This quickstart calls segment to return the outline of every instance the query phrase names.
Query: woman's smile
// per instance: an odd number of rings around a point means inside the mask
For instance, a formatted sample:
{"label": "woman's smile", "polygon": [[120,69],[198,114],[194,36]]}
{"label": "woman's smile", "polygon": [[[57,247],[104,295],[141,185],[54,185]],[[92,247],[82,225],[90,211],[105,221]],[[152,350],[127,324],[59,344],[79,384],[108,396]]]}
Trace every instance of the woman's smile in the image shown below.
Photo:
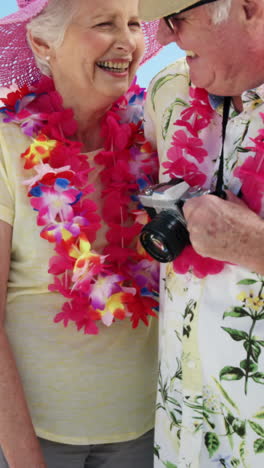
{"label": "woman's smile", "polygon": [[108,60],[102,60],[97,62],[96,65],[102,70],[107,73],[111,75],[120,77],[127,76],[129,69],[131,61],[132,60],[122,59],[110,59]]}

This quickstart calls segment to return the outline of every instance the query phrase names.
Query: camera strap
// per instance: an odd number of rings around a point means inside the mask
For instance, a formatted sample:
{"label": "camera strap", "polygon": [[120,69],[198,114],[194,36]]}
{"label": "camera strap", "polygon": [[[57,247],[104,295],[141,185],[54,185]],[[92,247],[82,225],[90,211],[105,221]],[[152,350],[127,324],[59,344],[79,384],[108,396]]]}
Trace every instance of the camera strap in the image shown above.
{"label": "camera strap", "polygon": [[224,97],[223,109],[222,130],[222,145],[220,158],[219,165],[217,180],[216,184],[216,188],[214,193],[218,196],[222,198],[226,198],[225,191],[223,190],[224,176],[224,144],[226,132],[226,128],[228,121],[230,107],[231,101],[231,97],[227,96],[229,97]]}

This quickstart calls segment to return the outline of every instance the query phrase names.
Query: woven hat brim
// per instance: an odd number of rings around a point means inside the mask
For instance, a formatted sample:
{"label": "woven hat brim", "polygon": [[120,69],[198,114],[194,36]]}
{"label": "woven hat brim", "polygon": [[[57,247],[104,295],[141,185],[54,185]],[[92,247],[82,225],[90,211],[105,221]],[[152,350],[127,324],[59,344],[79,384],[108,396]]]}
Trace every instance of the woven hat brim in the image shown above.
{"label": "woven hat brim", "polygon": [[173,13],[176,13],[188,7],[197,2],[197,0],[140,0],[139,10],[139,14],[143,21],[151,21],[156,20],[169,15]]}
{"label": "woven hat brim", "polygon": [[30,3],[17,11],[7,16],[0,19],[0,86],[8,86],[14,82],[20,86],[36,81],[41,75],[40,71],[37,67],[32,53],[27,43],[26,36],[26,25],[31,19],[41,12],[48,2],[48,0],[31,0]]}
{"label": "woven hat brim", "polygon": [[34,0],[36,1],[31,1],[28,5],[9,15],[0,19],[0,25],[4,25],[20,23],[27,22],[32,18],[41,12],[41,10],[45,7],[48,2],[48,0]]}

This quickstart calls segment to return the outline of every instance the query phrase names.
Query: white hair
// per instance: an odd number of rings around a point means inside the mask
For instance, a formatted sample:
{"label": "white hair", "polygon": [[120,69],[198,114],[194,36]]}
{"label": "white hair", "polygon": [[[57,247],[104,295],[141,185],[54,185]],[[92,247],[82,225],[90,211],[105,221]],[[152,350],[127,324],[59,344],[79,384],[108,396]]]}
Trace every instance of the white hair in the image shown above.
{"label": "white hair", "polygon": [[207,4],[207,6],[211,14],[212,18],[214,24],[219,24],[227,20],[229,15],[232,3],[232,0],[217,0],[217,1]]}
{"label": "white hair", "polygon": [[30,34],[35,37],[40,39],[56,49],[63,43],[65,33],[73,18],[76,14],[78,10],[78,0],[49,0],[47,6],[35,17],[27,24],[27,40],[33,52],[37,65],[43,74],[51,76],[50,66],[48,60],[37,55],[33,50],[30,38]]}

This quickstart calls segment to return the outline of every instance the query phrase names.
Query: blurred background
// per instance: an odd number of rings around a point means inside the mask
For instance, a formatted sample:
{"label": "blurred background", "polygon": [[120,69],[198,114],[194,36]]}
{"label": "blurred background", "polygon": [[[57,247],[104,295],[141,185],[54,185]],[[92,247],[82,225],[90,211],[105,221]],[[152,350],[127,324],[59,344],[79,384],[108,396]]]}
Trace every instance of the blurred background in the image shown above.
{"label": "blurred background", "polygon": [[[175,61],[178,58],[183,56],[184,52],[179,49],[175,44],[170,44],[165,47],[154,57],[147,63],[141,66],[137,74],[138,78],[138,83],[143,87],[147,87],[150,81],[154,75],[168,64]],[[0,17],[3,17],[9,14],[14,12],[18,9],[17,6],[16,0],[0,0]]]}

